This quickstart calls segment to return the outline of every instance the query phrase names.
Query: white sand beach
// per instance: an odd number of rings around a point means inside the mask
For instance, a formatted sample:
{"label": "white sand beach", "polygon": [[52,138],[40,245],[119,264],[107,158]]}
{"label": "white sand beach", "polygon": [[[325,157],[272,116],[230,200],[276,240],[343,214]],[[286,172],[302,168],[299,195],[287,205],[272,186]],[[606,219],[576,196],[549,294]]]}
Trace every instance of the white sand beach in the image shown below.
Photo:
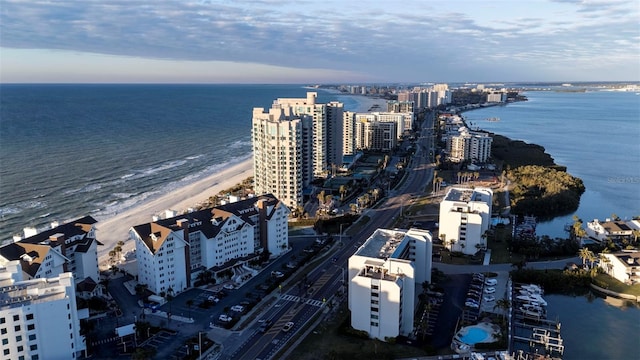
{"label": "white sand beach", "polygon": [[[174,210],[179,213],[202,202],[221,191],[232,187],[248,177],[253,176],[253,160],[249,158],[224,170],[188,185],[161,196],[141,203],[134,207],[105,220],[100,220],[96,225],[97,233],[96,237],[103,245],[98,247],[98,261],[102,269],[108,268],[109,257],[108,253],[117,245],[118,241],[123,241],[122,254],[135,249],[135,243],[129,239],[128,231],[131,227],[146,223],[151,222],[154,215],[161,215],[167,210]],[[354,97],[359,102],[356,112],[366,112],[374,104],[380,105],[380,111],[386,111],[386,100],[358,95],[344,95]]]}
{"label": "white sand beach", "polygon": [[181,188],[151,200],[142,203],[107,220],[99,221],[96,225],[97,232],[96,237],[104,245],[98,247],[98,260],[101,267],[106,269],[109,258],[108,253],[116,246],[118,241],[124,240],[123,253],[135,248],[134,242],[129,239],[128,232],[131,227],[152,221],[152,216],[161,214],[169,209],[181,212],[200,203],[224,190],[232,187],[248,177],[253,176],[253,166],[252,159],[250,158],[237,164],[233,165],[219,172]]}

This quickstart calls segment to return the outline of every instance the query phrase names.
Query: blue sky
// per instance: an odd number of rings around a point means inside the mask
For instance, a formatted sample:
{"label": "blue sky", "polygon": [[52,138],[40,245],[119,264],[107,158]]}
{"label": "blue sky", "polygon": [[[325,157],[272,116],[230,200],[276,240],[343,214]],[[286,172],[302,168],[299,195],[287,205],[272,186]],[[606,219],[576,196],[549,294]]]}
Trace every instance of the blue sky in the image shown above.
{"label": "blue sky", "polygon": [[128,0],[94,1],[0,0],[0,82],[243,83],[302,83],[465,82],[570,81],[640,81],[640,0],[524,0],[520,1],[474,0],[322,0],[216,0],[186,1]]}

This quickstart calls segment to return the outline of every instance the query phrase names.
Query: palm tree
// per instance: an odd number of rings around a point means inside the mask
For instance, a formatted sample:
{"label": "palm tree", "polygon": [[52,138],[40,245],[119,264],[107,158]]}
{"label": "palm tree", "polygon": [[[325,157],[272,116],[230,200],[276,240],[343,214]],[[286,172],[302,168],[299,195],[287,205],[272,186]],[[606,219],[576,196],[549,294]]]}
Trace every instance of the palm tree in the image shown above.
{"label": "palm tree", "polygon": [[584,247],[580,249],[579,252],[578,256],[582,259],[583,265],[583,269],[586,265],[586,261],[594,257],[592,251],[585,247]]}
{"label": "palm tree", "polygon": [[511,308],[511,302],[505,298],[504,298],[497,300],[493,308],[494,310],[497,309],[501,309],[502,311],[501,315],[503,322],[505,317],[505,313]]}
{"label": "palm tree", "polygon": [[340,196],[341,194],[341,199],[339,200],[343,201],[344,200],[344,196],[347,192],[347,189],[345,185],[340,185],[339,190]]}

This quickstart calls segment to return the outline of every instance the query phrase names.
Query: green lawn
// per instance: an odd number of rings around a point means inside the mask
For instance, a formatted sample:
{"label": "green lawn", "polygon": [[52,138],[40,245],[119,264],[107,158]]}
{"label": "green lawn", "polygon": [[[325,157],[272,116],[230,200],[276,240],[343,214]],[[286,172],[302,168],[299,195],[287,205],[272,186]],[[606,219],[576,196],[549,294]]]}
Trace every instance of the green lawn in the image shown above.
{"label": "green lawn", "polygon": [[[636,296],[640,296],[640,284],[632,285],[627,285],[606,274],[600,273],[595,278],[596,285],[600,286],[612,291],[620,293],[628,294]],[[602,286],[602,284],[606,284],[606,287]]]}

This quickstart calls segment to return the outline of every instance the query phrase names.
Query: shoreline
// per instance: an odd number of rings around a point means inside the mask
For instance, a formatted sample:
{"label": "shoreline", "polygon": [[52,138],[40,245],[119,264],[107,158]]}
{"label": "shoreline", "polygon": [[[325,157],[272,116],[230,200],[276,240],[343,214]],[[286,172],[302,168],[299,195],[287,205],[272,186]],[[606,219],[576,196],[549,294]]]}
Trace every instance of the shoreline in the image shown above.
{"label": "shoreline", "polygon": [[96,239],[104,245],[98,247],[98,263],[101,269],[107,266],[109,258],[108,254],[121,240],[125,243],[122,247],[122,255],[135,248],[135,243],[129,239],[129,229],[134,226],[151,222],[154,215],[159,215],[167,210],[174,210],[180,213],[187,209],[205,201],[209,197],[215,195],[224,190],[232,187],[248,177],[253,176],[253,161],[251,157],[236,163],[232,164],[218,172],[160,196],[141,203],[114,216],[96,223]]}
{"label": "shoreline", "polygon": [[[180,213],[203,202],[211,196],[216,195],[221,191],[232,187],[249,177],[253,176],[253,159],[250,155],[248,158],[235,163],[231,163],[217,172],[167,193],[142,202],[116,215],[100,220],[96,224],[96,238],[103,245],[98,247],[98,264],[101,269],[107,269],[109,265],[109,252],[114,249],[119,241],[124,241],[121,254],[123,255],[135,249],[135,243],[129,239],[129,231],[131,227],[151,222],[154,215],[161,215],[167,210],[174,210]],[[381,106],[386,103],[386,99],[374,98],[361,95],[348,95],[354,97],[358,104],[355,112],[366,112],[372,105],[377,104]]]}

